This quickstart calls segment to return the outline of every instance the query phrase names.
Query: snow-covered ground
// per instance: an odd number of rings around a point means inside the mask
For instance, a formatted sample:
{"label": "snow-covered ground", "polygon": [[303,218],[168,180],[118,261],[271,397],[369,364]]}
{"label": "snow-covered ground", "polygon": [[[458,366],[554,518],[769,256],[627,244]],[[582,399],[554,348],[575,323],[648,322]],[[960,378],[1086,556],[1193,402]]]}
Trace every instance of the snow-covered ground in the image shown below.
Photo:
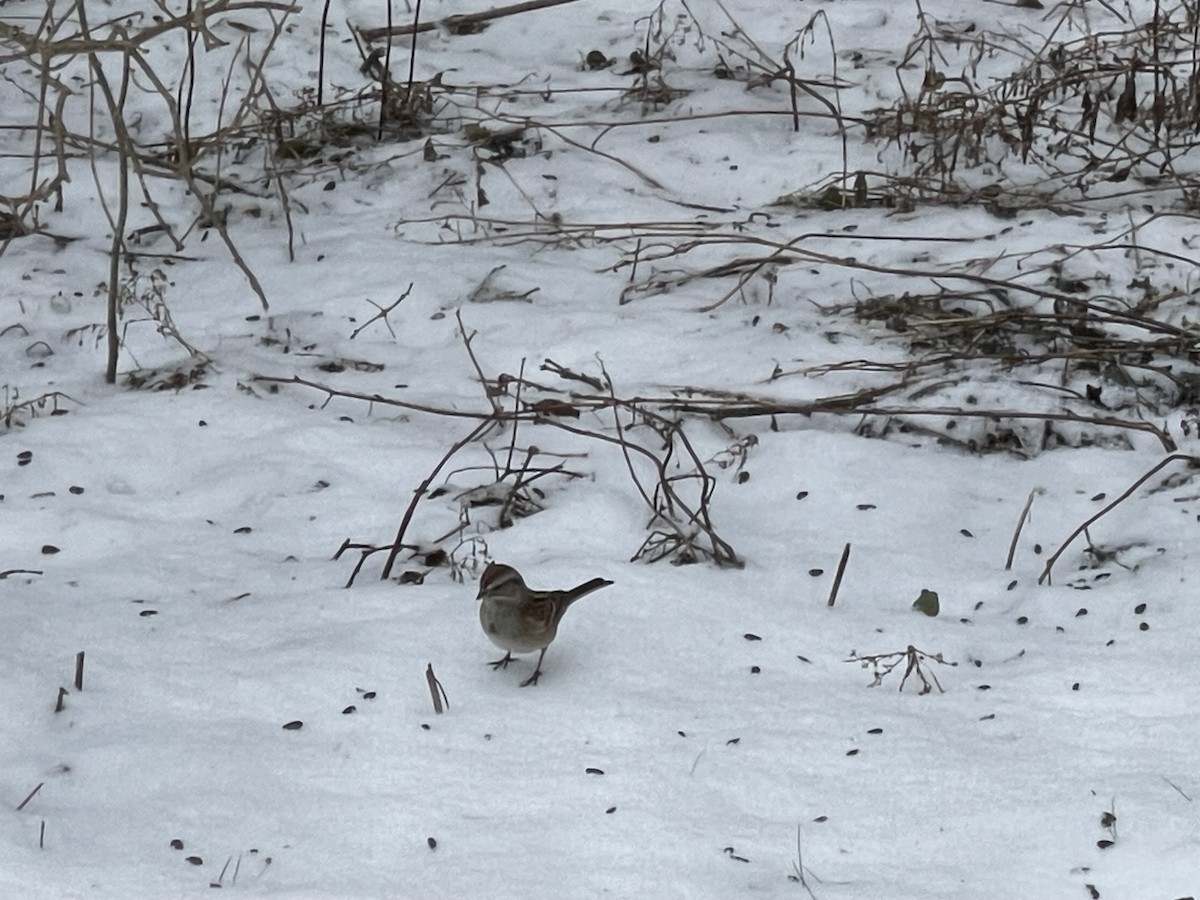
{"label": "snow-covered ground", "polygon": [[[1140,277],[1179,300],[1172,322],[1186,329],[1200,223],[1110,195],[1006,218],[975,204],[828,210],[775,203],[843,170],[840,129],[819,100],[801,93],[797,134],[786,83],[754,84],[729,47],[782,61],[786,43],[797,73],[836,99],[845,118],[847,170],[883,171],[901,164],[898,150],[866,141],[856,119],[900,96],[895,69],[919,29],[916,9],[881,2],[666,4],[661,77],[678,94],[631,95],[630,52],[652,46],[654,5],[582,2],[500,18],[479,34],[423,33],[417,43],[417,79],[443,74],[427,135],[278,162],[247,141],[221,171],[245,190],[219,195],[228,230],[271,304],[266,312],[214,231],[140,245],[138,294],[162,271],[161,298],[195,358],[131,305],[117,386],[103,384],[103,307],[111,233],[87,160],[76,159],[61,214],[42,208],[44,234],[14,238],[1,255],[0,375],[6,407],[57,391],[63,416],[17,411],[0,437],[0,896],[166,899],[221,889],[288,898],[632,897],[1177,898],[1200,893],[1200,731],[1190,670],[1200,638],[1195,590],[1200,493],[1184,459],[1167,465],[1064,551],[1042,585],[1047,560],[1075,530],[1165,457],[1151,433],[1056,421],[856,413],[683,419],[686,435],[713,478],[712,524],[744,566],[631,561],[647,536],[648,508],[614,435],[662,453],[654,433],[572,394],[604,394],[542,368],[544,361],[611,384],[618,398],[694,398],[801,404],[894,384],[897,366],[920,355],[896,324],[853,314],[855,301],[934,290],[935,280],[899,270],[984,275],[1040,289],[1067,276],[1122,297]],[[1142,398],[1182,454],[1196,451],[1194,412],[1093,373],[1069,379],[983,365],[922,372],[871,407],[1056,412],[1092,378],[1120,420]],[[490,382],[525,371],[525,399],[568,400],[580,418],[518,425],[515,456],[569,471],[537,480],[539,512],[500,530],[494,505],[463,509],[464,492],[489,489],[510,451],[511,423],[453,455],[416,508],[393,578],[381,581],[378,553],[346,589],[358,551],[331,560],[343,541],[387,545],[421,482],[493,406],[513,410],[516,392],[487,397],[476,364]],[[568,587],[597,575],[616,582],[570,609],[536,686],[520,688],[536,657],[498,672],[477,616],[476,579],[491,558],[518,567],[533,587]],[[294,12],[264,71],[281,107],[315,84],[319,5]],[[1047,12],[994,4],[971,11],[948,0],[922,6],[947,29],[1010,35],[1037,51],[1054,24]],[[355,1],[330,21],[326,87],[368,88],[348,26],[382,25],[381,5]],[[261,9],[213,19],[227,46],[201,55],[205,71],[224,72],[252,25],[258,51],[269,27]],[[903,663],[879,684],[856,658],[912,648],[943,689],[923,694]],[[198,211],[180,182],[155,177],[148,186],[165,218],[183,233]],[[737,274],[691,275],[788,245],[806,255],[768,262],[737,291]],[[141,141],[161,140],[167,125],[159,98],[134,84]],[[229,120],[218,81],[197,88],[197,133]],[[6,195],[29,185],[29,161],[11,152],[1,160]],[[518,147],[481,145],[476,131],[529,124]],[[33,30],[33,0],[0,7],[0,20]],[[971,453],[1004,427],[1018,452]],[[106,156],[95,170],[111,206],[117,163]],[[165,37],[163,76],[178,74],[180,38]],[[78,57],[61,76],[81,96],[88,66]],[[1010,569],[1004,563],[1030,492],[1037,490]],[[33,108],[7,81],[3,117]],[[834,606],[826,604],[844,545],[852,549]],[[426,667],[442,684],[450,707],[433,712]],[[911,609],[924,588],[939,594],[938,617]],[[127,232],[153,224],[152,211],[135,202]],[[77,652],[86,652],[83,691],[72,686]],[[584,60],[594,49],[617,62],[592,71]],[[294,377],[375,402],[285,383]],[[465,10],[431,2],[427,21]],[[407,38],[391,63],[406,78]],[[652,468],[636,461],[641,485],[654,489]]]}

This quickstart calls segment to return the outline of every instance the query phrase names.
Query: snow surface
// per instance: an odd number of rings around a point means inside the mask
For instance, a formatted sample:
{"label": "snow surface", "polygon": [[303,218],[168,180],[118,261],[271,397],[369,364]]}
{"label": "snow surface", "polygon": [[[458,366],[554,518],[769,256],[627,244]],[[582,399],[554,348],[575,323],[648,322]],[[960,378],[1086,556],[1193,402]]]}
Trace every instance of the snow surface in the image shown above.
{"label": "snow surface", "polygon": [[[996,277],[1012,277],[1022,256],[1061,246],[1068,265],[1123,285],[1147,267],[1187,288],[1192,267],[1090,248],[1140,221],[1139,241],[1186,255],[1200,225],[1101,199],[1074,217],[1039,211],[1000,221],[977,207],[823,212],[768,205],[841,170],[838,130],[808,98],[800,134],[792,132],[786,88],[712,79],[716,34],[735,41],[719,4],[692,3],[710,38],[683,31],[666,79],[691,92],[655,111],[623,98],[627,53],[643,44],[653,4],[584,2],[500,19],[479,35],[422,34],[417,77],[510,89],[460,93],[428,163],[420,139],[293,165],[286,176],[296,259],[277,191],[251,175],[264,161],[249,151],[226,170],[254,190],[222,195],[231,232],[272,303],[265,313],[215,234],[192,235],[180,260],[161,238],[138,263],[170,279],[164,298],[181,334],[213,361],[192,387],[158,391],[105,386],[98,334],[111,231],[85,165],[65,188],[65,212],[42,211],[43,226],[76,242],[25,236],[5,248],[0,376],[11,400],[62,391],[65,416],[18,417],[0,440],[0,570],[27,570],[0,580],[0,897],[169,898],[221,889],[282,898],[643,897],[795,897],[798,829],[808,889],[818,898],[1039,898],[1176,898],[1200,892],[1200,733],[1192,665],[1200,637],[1195,591],[1199,493],[1176,463],[1089,530],[1115,557],[1099,561],[1078,540],[1056,564],[1052,586],[1036,584],[1051,551],[1164,456],[1151,436],[1025,454],[970,454],[936,416],[880,441],[856,434],[859,417],[783,416],[686,425],[705,460],[755,436],[742,465],[715,466],[714,525],[746,563],[739,569],[632,562],[649,516],[616,446],[525,423],[516,444],[560,456],[579,479],[543,479],[545,510],[501,531],[481,508],[449,568],[403,555],[397,570],[426,572],[422,586],[379,580],[379,555],[345,588],[357,554],[330,561],[343,540],[387,544],[418,485],[475,422],[255,380],[299,376],[337,389],[478,414],[491,409],[457,327],[460,314],[487,377],[519,373],[559,391],[580,387],[538,369],[544,360],[597,377],[602,363],[620,396],[668,397],[685,386],[797,403],[890,382],[891,375],[770,376],[861,359],[906,360],[902,336],[827,308],[915,286],[832,264],[781,267],[770,297],[762,279],[708,313],[734,280],[698,279],[628,295],[630,234],[703,229],[721,241],[641,268],[636,277],[701,269],[768,249],[729,242],[760,237],[887,266],[935,265],[949,273],[994,256]],[[897,96],[896,65],[917,28],[913,6],[729,0],[729,15],[772,56],[819,12],[837,49],[847,117]],[[566,587],[599,574],[617,583],[571,609],[535,687],[518,689],[534,657],[494,673],[473,596],[485,557],[516,565],[535,587]],[[493,460],[476,444],[450,461],[406,536],[428,550],[459,521],[458,492],[488,484]],[[282,105],[314,83],[320,6],[296,12],[266,71]],[[479,168],[456,117],[483,119],[552,121],[538,153]],[[939,388],[930,405],[1055,410],[1058,398],[996,370]],[[188,371],[196,362],[131,310],[121,373]],[[878,685],[853,657],[911,646],[955,664],[925,663],[946,692],[897,691],[903,666]],[[998,4],[971,10],[983,27],[1045,37],[1046,14]],[[327,84],[363,86],[346,21],[332,21]],[[196,210],[181,184],[160,178],[151,187],[167,219],[185,229]],[[829,77],[831,39],[821,36],[795,57],[802,77]],[[147,142],[167,127],[157,98],[135,93]],[[888,162],[852,129],[850,170]],[[357,25],[381,25],[380,4],[353,2],[337,13]],[[1010,572],[1003,565],[1023,505],[1039,487]],[[218,122],[219,86],[204,84],[194,114]],[[431,664],[451,705],[435,715],[424,673]],[[844,544],[853,548],[835,606],[825,604]],[[960,28],[965,12],[948,0],[923,8]],[[924,588],[941,597],[936,619],[910,609]],[[612,433],[612,415],[585,411],[578,427]],[[3,177],[28,181],[28,161],[6,154]],[[1185,453],[1196,449],[1173,412],[1165,423]],[[592,48],[619,61],[604,72],[582,66]],[[389,319],[352,333],[411,286]],[[76,652],[86,651],[83,691],[71,687]],[[986,421],[958,420],[959,433],[984,434]],[[396,44],[393,68],[407,68],[407,41]],[[427,20],[463,10],[430,2]],[[566,241],[554,226],[593,225]],[[511,431],[487,442],[503,458]],[[129,231],[154,221],[137,206]],[[12,22],[36,3],[0,10]],[[479,178],[491,204],[474,207]]]}

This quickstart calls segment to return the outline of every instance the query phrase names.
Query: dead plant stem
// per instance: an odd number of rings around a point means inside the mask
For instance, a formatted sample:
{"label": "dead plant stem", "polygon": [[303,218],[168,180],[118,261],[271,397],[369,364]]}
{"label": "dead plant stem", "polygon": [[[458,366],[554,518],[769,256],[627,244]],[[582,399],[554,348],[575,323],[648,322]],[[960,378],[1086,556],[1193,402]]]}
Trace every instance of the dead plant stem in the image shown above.
{"label": "dead plant stem", "polygon": [[1145,482],[1163,468],[1174,462],[1185,461],[1194,466],[1200,466],[1200,458],[1189,454],[1171,454],[1160,461],[1136,480],[1119,496],[1076,528],[1048,560],[1036,583],[1041,584],[1049,579],[1053,566],[1070,545],[1093,524],[1127,499]]}

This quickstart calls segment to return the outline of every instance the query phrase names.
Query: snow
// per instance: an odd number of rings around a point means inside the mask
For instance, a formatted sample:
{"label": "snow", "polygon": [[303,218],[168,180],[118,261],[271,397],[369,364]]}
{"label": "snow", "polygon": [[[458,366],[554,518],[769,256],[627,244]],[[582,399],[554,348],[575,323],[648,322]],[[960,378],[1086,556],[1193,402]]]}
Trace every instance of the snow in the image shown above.
{"label": "snow", "polygon": [[[1200,892],[1196,693],[1188,674],[1200,633],[1194,586],[1200,498],[1184,461],[1169,466],[1088,530],[1101,558],[1080,537],[1038,584],[1050,553],[1165,456],[1153,435],[1060,421],[1047,448],[1041,420],[1009,420],[1022,452],[975,452],[998,427],[986,417],[807,415],[685,421],[686,434],[715,480],[712,521],[744,567],[634,562],[650,517],[618,444],[522,421],[514,445],[573,473],[539,479],[541,512],[498,530],[493,506],[473,509],[460,543],[458,494],[492,485],[514,439],[510,424],[451,458],[418,506],[392,580],[380,580],[380,553],[346,586],[359,554],[342,542],[390,543],[418,485],[492,408],[477,375],[524,374],[552,399],[602,394],[541,369],[544,361],[611,383],[618,398],[728,397],[797,404],[894,384],[912,335],[853,313],[853,304],[931,290],[935,279],[894,273],[937,270],[956,289],[964,272],[1047,290],[1054,276],[1109,279],[1098,292],[1137,298],[1136,277],[1186,298],[1195,284],[1196,219],[1152,212],[1115,193],[1081,199],[1076,216],[1035,209],[1001,220],[976,205],[825,211],[774,203],[842,170],[837,128],[810,97],[795,135],[786,87],[712,78],[717,50],[739,45],[727,15],[773,58],[817,12],[821,23],[791,56],[801,77],[827,80],[836,54],[847,123],[901,95],[894,71],[917,29],[917,12],[883,3],[666,5],[675,35],[662,77],[687,95],[655,109],[628,97],[627,53],[644,45],[652,5],[580,3],[498,19],[479,35],[423,34],[416,77],[444,76],[430,163],[422,140],[343,147],[344,156],[284,164],[252,146],[227,159],[224,173],[249,189],[220,195],[232,237],[271,301],[265,312],[215,233],[194,231],[179,255],[163,237],[138,248],[142,290],[154,268],[168,279],[162,299],[202,364],[131,305],[118,386],[104,385],[103,314],[111,231],[87,166],[79,159],[60,215],[43,206],[41,225],[75,241],[17,237],[0,254],[8,297],[0,324],[0,377],[11,403],[59,390],[64,416],[18,414],[0,437],[0,710],[0,897],[175,898],[220,889],[281,898],[658,897],[977,898],[1044,897],[1179,898]],[[535,687],[519,688],[536,656],[493,673],[494,649],[478,625],[475,582],[488,558],[517,566],[533,587],[567,587],[598,575],[616,582],[570,609]],[[1057,369],[1033,376],[983,364],[970,371],[924,370],[873,406],[1061,411]],[[282,107],[314,84],[320,8],[293,13],[265,72]],[[479,166],[461,125],[505,126],[537,121],[541,152]],[[945,660],[923,664],[945,690],[921,694],[902,666],[877,685],[857,658],[911,647]],[[367,87],[346,21],[332,21],[326,86]],[[973,11],[979,28],[1047,34],[1046,14],[997,4]],[[155,177],[149,187],[171,225],[185,231],[197,210],[180,183]],[[788,247],[798,255],[774,261],[776,282],[695,273]],[[902,157],[850,129],[849,170],[885,171]],[[161,140],[169,126],[158,97],[133,91],[143,141]],[[1187,409],[1158,407],[1145,417],[1194,453]],[[220,80],[198,85],[195,132],[219,122]],[[574,429],[614,436],[613,411],[581,403]],[[207,70],[244,81],[234,43],[199,57]],[[30,166],[10,133],[0,174],[27,185]],[[1009,572],[1004,561],[1027,496],[1039,489]],[[249,9],[237,15],[261,53],[268,20]],[[379,4],[346,4],[353,25],[381,25]],[[925,12],[962,30],[959,4],[935,2]],[[450,708],[435,714],[424,672],[432,665]],[[923,588],[940,595],[936,619],[910,608]],[[852,552],[834,606],[826,604],[844,545]],[[611,70],[587,71],[581,61],[594,48],[616,60]],[[295,378],[381,400],[371,403],[285,382]],[[262,165],[285,169],[288,214]],[[32,116],[33,105],[9,92],[4,117]],[[1160,312],[1182,328],[1196,316],[1184,302]],[[110,205],[117,161],[97,161]],[[194,384],[153,390],[175,371],[194,372]],[[1104,382],[1113,409],[1139,392]],[[407,71],[407,37],[393,47],[393,70]],[[454,566],[422,564],[436,546],[451,552]],[[86,652],[83,691],[72,686],[77,652]],[[638,457],[633,471],[653,491],[653,469]],[[86,59],[74,59],[62,78],[87,77]],[[154,222],[135,203],[128,231]],[[413,285],[385,321],[366,322]],[[798,829],[807,886],[795,881]],[[433,2],[425,20],[463,11]],[[644,427],[626,438],[662,449]]]}

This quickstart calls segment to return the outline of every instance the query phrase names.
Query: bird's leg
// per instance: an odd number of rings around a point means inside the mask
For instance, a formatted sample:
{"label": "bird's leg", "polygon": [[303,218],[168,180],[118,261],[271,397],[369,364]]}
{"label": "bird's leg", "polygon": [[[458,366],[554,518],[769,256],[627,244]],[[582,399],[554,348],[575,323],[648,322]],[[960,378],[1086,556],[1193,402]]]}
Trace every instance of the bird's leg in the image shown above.
{"label": "bird's leg", "polygon": [[524,681],[520,683],[521,687],[536,685],[541,673],[541,664],[547,648],[542,648],[534,673]]}
{"label": "bird's leg", "polygon": [[508,664],[514,660],[510,653],[508,651],[503,658],[487,663],[489,665],[495,670],[502,668],[506,668]]}

